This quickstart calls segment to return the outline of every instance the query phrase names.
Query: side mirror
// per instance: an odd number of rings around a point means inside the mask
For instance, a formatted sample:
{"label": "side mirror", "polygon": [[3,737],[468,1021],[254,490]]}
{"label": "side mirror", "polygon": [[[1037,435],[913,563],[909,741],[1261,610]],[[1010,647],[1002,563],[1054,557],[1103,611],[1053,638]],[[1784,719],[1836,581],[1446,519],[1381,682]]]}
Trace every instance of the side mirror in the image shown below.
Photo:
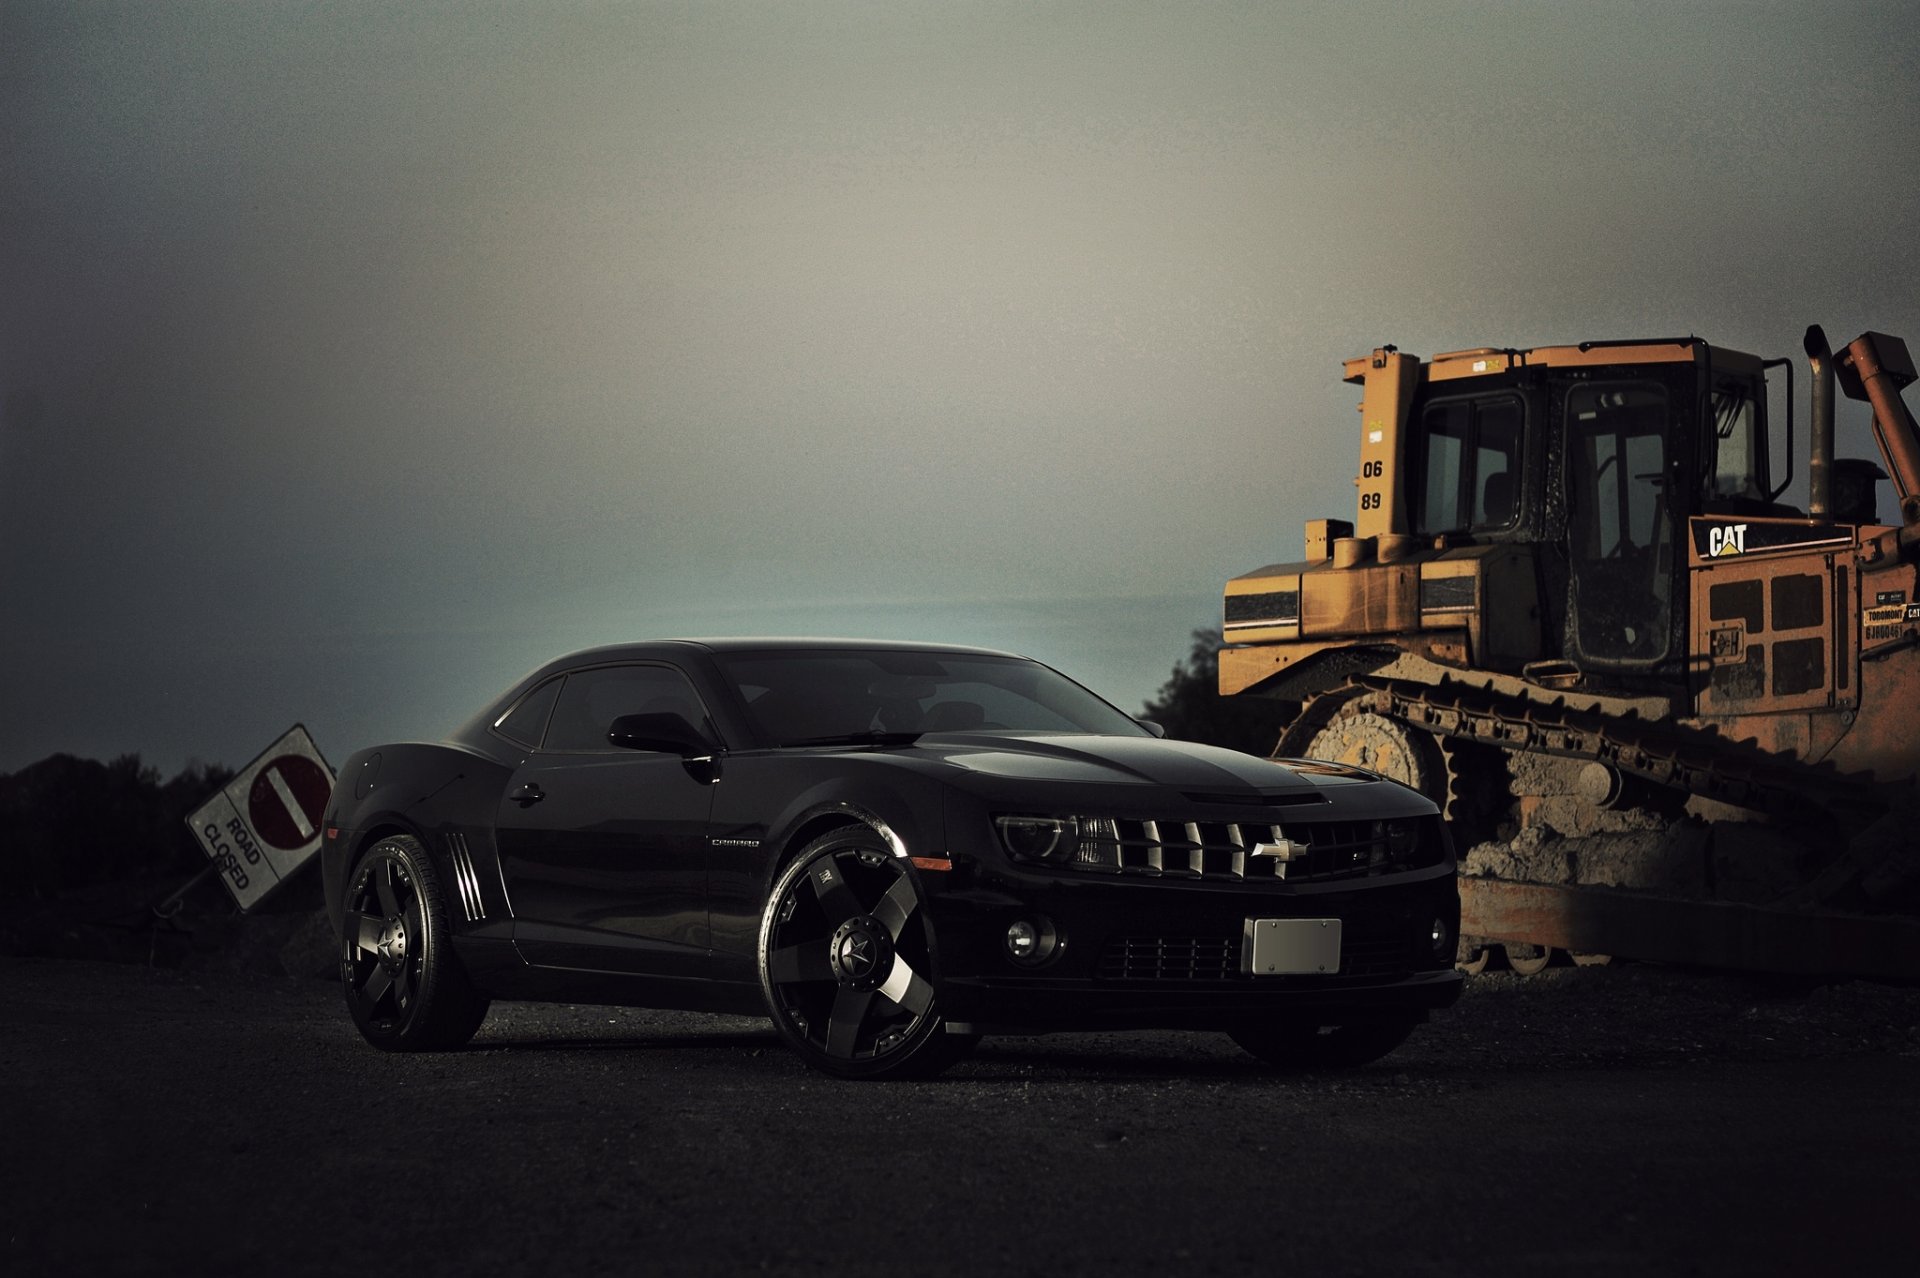
{"label": "side mirror", "polygon": [[615,719],[608,730],[608,740],[614,746],[632,750],[675,754],[688,759],[711,756],[717,747],[679,713],[667,712],[625,715]]}
{"label": "side mirror", "polygon": [[1153,737],[1165,739],[1168,731],[1164,725],[1156,721],[1136,717],[1135,721],[1148,731]]}

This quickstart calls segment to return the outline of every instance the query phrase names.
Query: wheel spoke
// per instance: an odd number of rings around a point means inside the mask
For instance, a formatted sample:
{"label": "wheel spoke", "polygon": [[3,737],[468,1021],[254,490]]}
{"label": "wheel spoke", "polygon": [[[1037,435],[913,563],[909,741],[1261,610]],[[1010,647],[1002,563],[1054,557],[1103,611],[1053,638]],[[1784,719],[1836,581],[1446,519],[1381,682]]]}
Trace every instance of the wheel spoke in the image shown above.
{"label": "wheel spoke", "polygon": [[809,869],[808,876],[818,900],[830,924],[834,924],[864,913],[864,908],[857,896],[846,882],[842,871],[833,857],[823,857]]}
{"label": "wheel spoke", "polygon": [[826,1048],[828,1054],[843,1059],[851,1059],[856,1047],[858,1036],[874,997],[874,991],[859,991],[844,987],[838,991],[829,1021]]}
{"label": "wheel spoke", "polygon": [[404,1006],[412,996],[414,962],[410,959],[398,965],[393,983],[397,1004]]}
{"label": "wheel spoke", "polygon": [[890,972],[885,982],[878,988],[878,992],[900,1007],[917,1015],[924,1014],[931,1005],[933,994],[932,986],[917,974],[902,956],[896,955]]}
{"label": "wheel spoke", "polygon": [[383,964],[376,964],[359,991],[360,997],[364,1005],[370,1009],[387,993],[392,983],[391,971]]}
{"label": "wheel spoke", "polygon": [[772,951],[768,956],[768,966],[771,979],[776,983],[831,981],[835,979],[831,966],[826,942],[816,940]]}
{"label": "wheel spoke", "polygon": [[421,914],[418,899],[408,902],[403,913],[407,949],[410,954],[419,952],[424,940]]}
{"label": "wheel spoke", "polygon": [[376,916],[356,912],[347,914],[347,933],[354,938],[354,943],[361,951],[372,952],[376,950],[383,930],[383,921]]}
{"label": "wheel spoke", "polygon": [[385,862],[376,866],[373,877],[381,908],[386,917],[390,919],[397,916],[402,912],[390,880],[393,867],[392,862]]}
{"label": "wheel spoke", "polygon": [[912,881],[903,872],[873,910],[873,916],[885,926],[892,940],[898,943],[906,923],[918,905],[918,896]]}

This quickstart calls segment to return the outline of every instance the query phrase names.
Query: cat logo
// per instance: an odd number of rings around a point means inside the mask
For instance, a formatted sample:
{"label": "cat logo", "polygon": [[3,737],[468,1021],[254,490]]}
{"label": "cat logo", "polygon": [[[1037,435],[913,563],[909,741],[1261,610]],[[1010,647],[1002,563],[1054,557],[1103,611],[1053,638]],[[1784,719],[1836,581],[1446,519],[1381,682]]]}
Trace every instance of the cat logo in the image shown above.
{"label": "cat logo", "polygon": [[1714,526],[1708,529],[1708,557],[1734,556],[1744,553],[1747,523]]}

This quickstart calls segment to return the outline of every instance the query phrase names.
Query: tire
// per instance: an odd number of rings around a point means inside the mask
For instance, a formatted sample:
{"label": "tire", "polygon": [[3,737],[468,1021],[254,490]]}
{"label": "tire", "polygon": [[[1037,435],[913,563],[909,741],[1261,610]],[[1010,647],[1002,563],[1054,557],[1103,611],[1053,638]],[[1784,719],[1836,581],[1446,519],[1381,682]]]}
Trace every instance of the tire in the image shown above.
{"label": "tire", "polygon": [[783,1041],[810,1067],[845,1079],[931,1078],[973,1047],[975,1036],[950,1033],[937,1005],[931,934],[917,882],[903,859],[897,857],[864,825],[833,830],[810,843],[779,875],[763,913],[758,944],[760,982],[768,1012]]}
{"label": "tire", "polygon": [[1381,1059],[1404,1043],[1424,1017],[1410,1015],[1389,1020],[1357,1022],[1324,1028],[1313,1024],[1288,1024],[1236,1030],[1229,1035],[1235,1043],[1270,1067],[1288,1070],[1314,1070],[1354,1068]]}
{"label": "tire", "polygon": [[348,879],[341,945],[341,980],[348,1009],[361,1034],[374,1046],[391,1052],[457,1049],[471,1038],[487,1014],[489,1000],[474,990],[454,951],[445,889],[418,839],[396,835],[379,842],[362,855]]}

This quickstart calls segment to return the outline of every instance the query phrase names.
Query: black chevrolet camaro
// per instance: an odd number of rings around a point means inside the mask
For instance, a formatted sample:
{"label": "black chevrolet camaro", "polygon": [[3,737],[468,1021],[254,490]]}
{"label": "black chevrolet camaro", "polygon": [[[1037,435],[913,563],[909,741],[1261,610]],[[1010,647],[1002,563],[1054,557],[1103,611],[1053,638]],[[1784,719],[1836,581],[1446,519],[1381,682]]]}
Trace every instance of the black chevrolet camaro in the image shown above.
{"label": "black chevrolet camaro", "polygon": [[1412,790],[1354,769],[1169,741],[1050,668],[1013,655],[961,647],[856,641],[736,639],[664,641],[575,652],[532,673],[440,744],[387,744],[346,761],[324,818],[323,873],[349,1010],[366,1039],[386,1050],[451,1048],[469,1040],[495,997],[764,1014],[808,1064],[844,1077],[924,1076],[947,1066],[985,1033],[1148,1027],[1222,1030],[1259,1059],[1278,1066],[1353,1066],[1382,1056],[1461,990],[1454,960],[1459,908],[1452,848],[1433,804]]}

